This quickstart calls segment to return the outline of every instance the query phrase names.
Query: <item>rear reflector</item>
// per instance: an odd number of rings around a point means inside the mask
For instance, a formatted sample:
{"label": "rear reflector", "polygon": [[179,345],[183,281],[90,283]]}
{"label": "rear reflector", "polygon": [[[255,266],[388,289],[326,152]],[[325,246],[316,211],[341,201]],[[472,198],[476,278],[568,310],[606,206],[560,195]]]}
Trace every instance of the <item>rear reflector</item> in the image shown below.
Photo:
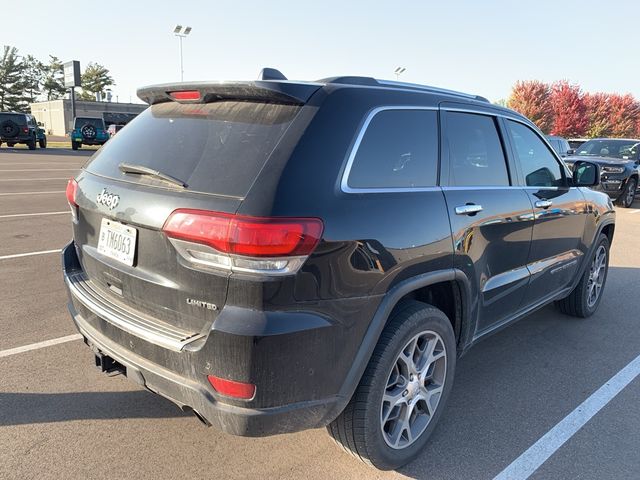
{"label": "rear reflector", "polygon": [[234,381],[225,379],[211,375],[207,377],[210,383],[216,391],[223,395],[235,398],[248,400],[254,397],[256,389],[256,386],[252,384]]}
{"label": "rear reflector", "polygon": [[252,217],[199,210],[180,209],[173,212],[165,223],[163,230],[169,237],[192,242],[204,244],[222,253],[250,257],[280,257],[309,255],[319,242],[323,229],[322,220],[315,218],[286,218]]}
{"label": "rear reflector", "polygon": [[199,91],[173,91],[168,93],[171,98],[175,100],[200,100],[201,96]]}
{"label": "rear reflector", "polygon": [[77,207],[76,198],[77,193],[78,185],[75,179],[71,178],[68,182],[66,189],[66,197],[71,207]]}

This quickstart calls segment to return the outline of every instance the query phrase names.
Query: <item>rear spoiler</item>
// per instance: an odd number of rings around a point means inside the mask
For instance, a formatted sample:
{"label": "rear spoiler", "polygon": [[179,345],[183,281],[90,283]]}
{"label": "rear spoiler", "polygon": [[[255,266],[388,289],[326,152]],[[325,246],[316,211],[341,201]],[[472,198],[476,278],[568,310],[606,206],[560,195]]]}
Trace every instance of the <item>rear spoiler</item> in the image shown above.
{"label": "rear spoiler", "polygon": [[175,101],[169,94],[173,92],[190,91],[200,91],[200,99],[195,103],[206,103],[224,100],[241,100],[300,105],[305,104],[316,91],[324,85],[320,83],[262,80],[244,82],[188,82],[154,85],[141,88],[137,90],[138,98],[151,105],[164,102]]}

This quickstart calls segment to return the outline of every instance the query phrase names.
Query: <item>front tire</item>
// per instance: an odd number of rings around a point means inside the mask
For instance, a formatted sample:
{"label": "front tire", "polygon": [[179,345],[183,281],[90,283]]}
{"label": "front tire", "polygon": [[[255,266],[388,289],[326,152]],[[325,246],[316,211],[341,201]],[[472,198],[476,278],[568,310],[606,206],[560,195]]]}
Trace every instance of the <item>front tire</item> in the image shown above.
{"label": "front tire", "polygon": [[47,144],[47,142],[46,138],[44,138],[39,140],[39,147],[43,149],[46,148]]}
{"label": "front tire", "polygon": [[442,311],[425,303],[411,300],[403,302],[397,306],[383,332],[362,378],[351,400],[341,415],[327,427],[330,434],[344,449],[366,463],[383,470],[395,469],[416,458],[427,442],[441,415],[452,387],[456,360],[456,346],[454,333],[450,321]]}
{"label": "front tire", "polygon": [[555,302],[559,309],[564,314],[582,318],[586,318],[594,314],[597,309],[602,298],[608,272],[609,254],[610,245],[608,237],[604,234],[600,234],[593,253],[579,283],[567,298]]}
{"label": "front tire", "polygon": [[632,177],[627,181],[627,184],[623,193],[619,198],[617,202],[621,207],[626,208],[630,208],[633,204],[638,183],[636,178]]}

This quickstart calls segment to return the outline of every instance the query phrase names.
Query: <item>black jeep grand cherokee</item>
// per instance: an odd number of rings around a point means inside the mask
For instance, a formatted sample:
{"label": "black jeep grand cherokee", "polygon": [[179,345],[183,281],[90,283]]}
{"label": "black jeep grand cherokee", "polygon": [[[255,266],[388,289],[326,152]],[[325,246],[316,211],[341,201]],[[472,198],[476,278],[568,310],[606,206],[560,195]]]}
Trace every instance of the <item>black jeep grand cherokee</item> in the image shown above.
{"label": "black jeep grand cherokee", "polygon": [[[609,250],[614,232],[614,211],[608,196],[585,187],[598,184],[598,166],[586,162],[576,163],[572,177],[538,130],[525,117],[478,97],[429,87],[341,76],[316,82],[290,82],[273,71],[266,71],[257,82],[165,84],[141,89],[138,95],[152,105],[98,152],[68,187],[67,196],[73,213],[73,241],[62,252],[71,316],[104,371],[116,370],[228,433],[261,436],[325,426],[336,440],[360,459],[387,470],[415,458],[433,431],[451,390],[457,358],[477,341],[554,300],[566,314],[587,318],[597,309],[606,280]],[[153,141],[139,143],[140,132]]]}
{"label": "black jeep grand cherokee", "polygon": [[598,189],[606,193],[621,206],[626,208],[630,207],[633,203],[639,183],[640,174],[640,139],[596,138],[583,143],[576,151],[576,156],[565,157],[565,163],[571,167],[575,161],[586,160],[599,164],[601,173],[601,182]]}

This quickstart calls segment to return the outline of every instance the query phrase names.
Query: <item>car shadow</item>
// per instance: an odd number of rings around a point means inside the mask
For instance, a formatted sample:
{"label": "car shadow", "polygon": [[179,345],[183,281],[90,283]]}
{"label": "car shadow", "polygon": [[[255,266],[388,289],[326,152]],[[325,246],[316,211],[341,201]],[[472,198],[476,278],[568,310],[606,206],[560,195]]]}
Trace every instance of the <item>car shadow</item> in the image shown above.
{"label": "car shadow", "polygon": [[17,393],[0,392],[0,427],[5,426],[59,422],[77,420],[94,420],[136,418],[167,418],[189,416],[169,401],[143,390],[112,392],[38,393],[21,392]]}

